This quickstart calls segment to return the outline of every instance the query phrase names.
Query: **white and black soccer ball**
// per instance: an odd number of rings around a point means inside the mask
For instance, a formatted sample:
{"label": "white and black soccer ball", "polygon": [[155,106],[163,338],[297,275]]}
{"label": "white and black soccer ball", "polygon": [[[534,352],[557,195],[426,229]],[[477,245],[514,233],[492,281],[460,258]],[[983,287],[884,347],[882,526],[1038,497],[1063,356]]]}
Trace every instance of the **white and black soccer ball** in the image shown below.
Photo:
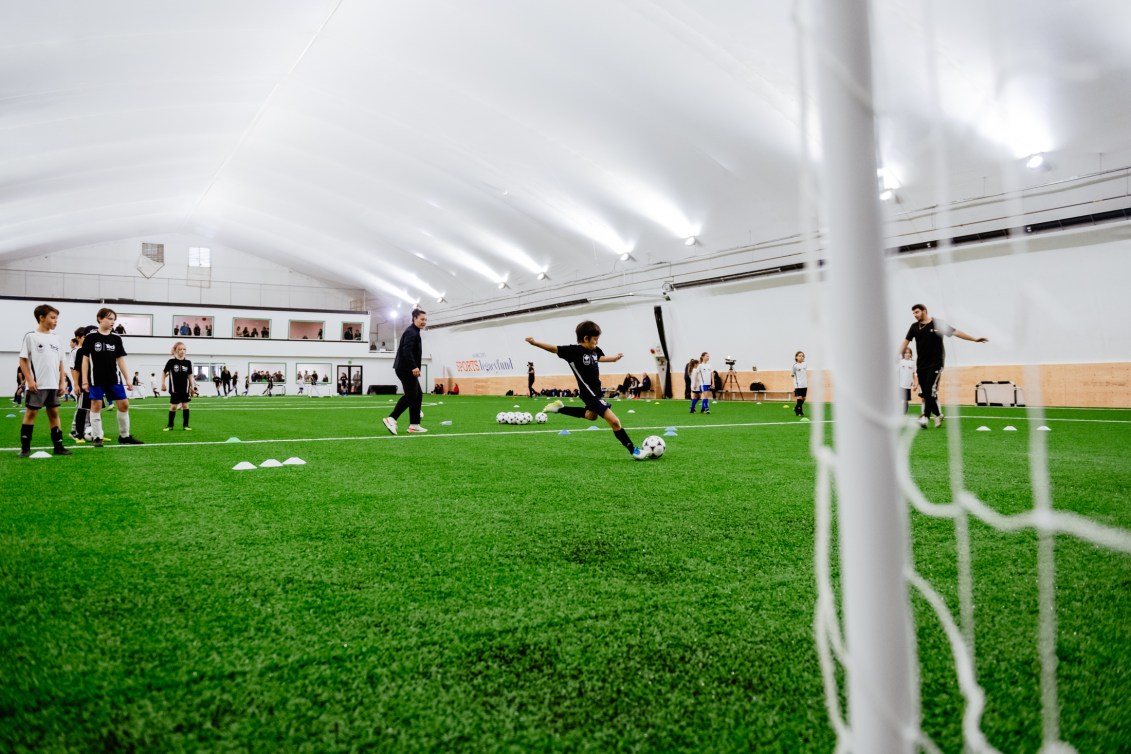
{"label": "white and black soccer ball", "polygon": [[548,415],[544,412],[538,412],[534,417],[535,422],[539,424],[543,424],[547,423],[548,419]]}
{"label": "white and black soccer ball", "polygon": [[533,422],[534,418],[532,414],[528,412],[523,412],[521,416],[521,424],[528,424]]}
{"label": "white and black soccer ball", "polygon": [[505,416],[507,424],[512,424],[512,425],[517,423],[517,414],[512,411],[510,412],[506,412]]}
{"label": "white and black soccer ball", "polygon": [[647,457],[657,459],[663,456],[666,451],[666,444],[662,437],[654,435],[645,438],[641,446],[642,450]]}
{"label": "white and black soccer ball", "polygon": [[506,423],[506,412],[499,412],[496,416],[496,422],[500,424]]}

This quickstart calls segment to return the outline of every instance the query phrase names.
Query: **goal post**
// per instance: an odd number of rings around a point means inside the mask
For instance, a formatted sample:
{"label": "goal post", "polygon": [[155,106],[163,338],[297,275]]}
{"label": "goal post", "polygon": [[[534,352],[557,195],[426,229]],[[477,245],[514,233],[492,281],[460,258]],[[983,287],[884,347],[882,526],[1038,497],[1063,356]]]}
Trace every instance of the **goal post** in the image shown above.
{"label": "goal post", "polygon": [[852,751],[910,754],[916,747],[919,712],[917,659],[906,574],[909,558],[909,516],[901,496],[896,470],[896,441],[890,420],[895,385],[891,368],[896,349],[889,336],[884,248],[878,196],[868,0],[817,0],[812,21],[822,146],[821,175],[827,222],[827,303],[843,329],[830,338],[830,367],[835,380],[836,408],[834,465],[840,542],[848,712]]}

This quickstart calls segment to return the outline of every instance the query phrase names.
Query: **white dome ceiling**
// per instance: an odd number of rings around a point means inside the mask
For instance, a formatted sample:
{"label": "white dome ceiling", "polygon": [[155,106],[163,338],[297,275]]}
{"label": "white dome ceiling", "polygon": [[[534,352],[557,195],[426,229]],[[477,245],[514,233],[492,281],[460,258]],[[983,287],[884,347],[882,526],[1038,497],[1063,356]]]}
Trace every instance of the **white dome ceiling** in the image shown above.
{"label": "white dome ceiling", "polygon": [[[379,303],[444,298],[451,308],[515,295],[536,301],[548,284],[577,283],[620,271],[712,255],[798,232],[801,150],[800,43],[792,3],[775,1],[573,0],[566,2],[423,0],[206,0],[189,3],[2,0],[0,146],[0,263],[114,239],[175,232],[197,234],[344,287],[367,289]],[[880,1],[875,12],[880,152],[910,206],[937,202],[931,147],[947,145],[946,180],[956,186],[1000,173],[1031,150],[1059,153],[1058,165],[1126,167],[1131,146],[1131,2],[1020,3],[959,0],[927,6]]]}

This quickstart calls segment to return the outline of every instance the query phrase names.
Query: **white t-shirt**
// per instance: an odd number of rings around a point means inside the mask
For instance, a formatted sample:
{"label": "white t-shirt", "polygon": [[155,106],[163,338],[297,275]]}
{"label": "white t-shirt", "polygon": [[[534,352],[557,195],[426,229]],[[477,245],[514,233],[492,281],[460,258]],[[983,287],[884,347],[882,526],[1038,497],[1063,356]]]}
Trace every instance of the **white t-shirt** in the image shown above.
{"label": "white t-shirt", "polygon": [[28,360],[32,373],[39,389],[50,390],[58,390],[62,387],[59,383],[64,351],[57,336],[52,332],[44,333],[33,331],[26,334],[21,342],[20,358]]}
{"label": "white t-shirt", "polygon": [[803,361],[799,363],[794,363],[791,371],[795,388],[807,388],[807,363]]}
{"label": "white t-shirt", "polygon": [[898,387],[902,389],[910,389],[913,383],[913,379],[915,372],[915,361],[906,359],[900,359],[898,367]]}
{"label": "white t-shirt", "polygon": [[713,369],[709,363],[701,363],[697,370],[697,378],[692,387],[699,387],[708,386],[713,390]]}

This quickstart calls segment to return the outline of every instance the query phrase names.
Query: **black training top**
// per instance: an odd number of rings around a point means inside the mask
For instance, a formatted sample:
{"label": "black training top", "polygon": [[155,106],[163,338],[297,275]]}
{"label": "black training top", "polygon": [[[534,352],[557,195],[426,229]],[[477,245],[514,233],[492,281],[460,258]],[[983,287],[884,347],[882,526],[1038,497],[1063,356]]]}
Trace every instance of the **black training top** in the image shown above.
{"label": "black training top", "polygon": [[410,372],[421,367],[422,355],[422,345],[420,329],[411,323],[402,334],[394,361],[394,370],[398,372]]}
{"label": "black training top", "polygon": [[189,389],[189,377],[192,372],[192,367],[191,360],[170,358],[164,367],[163,373],[170,375],[171,383],[169,393],[187,393]]}
{"label": "black training top", "polygon": [[120,384],[120,378],[117,362],[118,358],[128,355],[123,342],[119,335],[112,333],[103,335],[100,331],[93,331],[86,336],[82,347],[84,356],[89,357],[91,364],[91,373],[88,377],[90,384],[102,386]]}
{"label": "black training top", "polygon": [[931,322],[924,325],[917,322],[912,324],[905,339],[916,343],[917,367],[941,367],[945,360],[945,353],[943,337],[950,337],[956,329],[933,317]]}
{"label": "black training top", "polygon": [[588,349],[579,344],[557,346],[557,353],[558,357],[568,362],[577,380],[582,399],[589,397],[601,397],[602,393],[599,371],[599,360],[604,354],[600,348]]}

